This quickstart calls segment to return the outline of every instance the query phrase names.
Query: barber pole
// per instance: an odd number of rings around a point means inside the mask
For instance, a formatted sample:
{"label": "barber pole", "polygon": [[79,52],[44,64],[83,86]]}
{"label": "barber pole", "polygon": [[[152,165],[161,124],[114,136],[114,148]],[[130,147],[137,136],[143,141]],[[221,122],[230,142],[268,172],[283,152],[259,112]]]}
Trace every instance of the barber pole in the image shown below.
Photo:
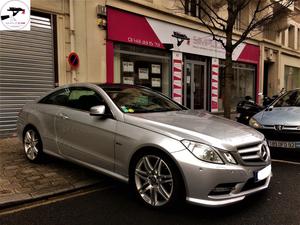
{"label": "barber pole", "polygon": [[180,104],[182,104],[182,82],[182,77],[183,73],[182,68],[183,63],[182,58],[182,53],[180,52],[175,52],[174,50],[173,54],[172,67],[173,74],[172,85],[172,99]]}
{"label": "barber pole", "polygon": [[212,58],[212,67],[211,72],[212,70],[211,79],[211,112],[218,112],[218,92],[219,74],[219,59],[215,58]]}

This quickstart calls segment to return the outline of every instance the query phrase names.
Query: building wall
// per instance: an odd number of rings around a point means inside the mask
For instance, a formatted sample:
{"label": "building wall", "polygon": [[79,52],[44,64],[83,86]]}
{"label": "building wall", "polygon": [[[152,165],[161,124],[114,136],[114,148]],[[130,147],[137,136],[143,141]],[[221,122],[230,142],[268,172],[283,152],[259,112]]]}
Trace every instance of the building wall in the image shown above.
{"label": "building wall", "polygon": [[[71,50],[71,41],[69,0],[32,0],[32,9],[57,15],[57,33],[59,85],[74,82],[106,82],[106,31],[100,29],[97,25],[97,21],[96,8],[98,4],[110,6],[149,17],[172,23],[197,30],[208,32],[206,28],[199,23],[197,19],[184,14],[182,6],[179,0],[169,0],[165,1],[155,0],[130,0],[126,1],[116,0],[73,0],[74,4],[74,31],[75,39],[74,50],[79,54],[80,62],[79,68],[71,75],[71,69],[67,62],[67,57]],[[246,42],[256,44],[261,43],[261,53],[260,74],[263,74],[266,57],[266,50],[271,49],[276,54],[271,64],[269,72],[271,75],[269,95],[275,93],[283,86],[283,72],[286,61],[293,61],[295,65],[300,65],[300,44],[299,37],[300,29],[299,16],[293,20],[289,20],[290,27],[279,32],[272,30],[265,30],[263,35],[259,35]],[[251,9],[250,5],[241,15],[243,25],[247,19],[245,16]],[[259,90],[263,92],[263,77],[261,77]],[[299,0],[294,9],[299,11]],[[239,33],[237,28],[236,32],[237,38]],[[284,56],[289,54],[289,58]]]}
{"label": "building wall", "polygon": [[99,3],[104,5],[105,1],[93,0],[87,1],[74,1],[75,38],[75,49],[78,53],[80,58],[80,65],[76,73],[76,80],[72,80],[79,82],[106,82],[106,75],[106,48],[105,43],[106,31],[102,30],[98,27],[97,22],[96,8]]}

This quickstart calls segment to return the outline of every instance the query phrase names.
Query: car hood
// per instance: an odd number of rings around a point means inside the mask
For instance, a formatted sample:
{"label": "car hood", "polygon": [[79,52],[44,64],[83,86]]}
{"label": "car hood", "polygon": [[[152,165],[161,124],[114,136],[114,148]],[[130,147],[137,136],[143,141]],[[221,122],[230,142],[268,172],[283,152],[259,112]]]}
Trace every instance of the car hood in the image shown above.
{"label": "car hood", "polygon": [[186,110],[182,111],[177,111],[157,113],[126,114],[125,115],[125,122],[151,130],[176,139],[181,140],[185,139],[197,141],[215,146],[216,147],[224,149],[232,150],[239,146],[249,144],[254,142],[256,143],[261,141],[265,138],[262,134],[251,128],[230,120],[210,114],[202,110],[198,111],[194,110]]}
{"label": "car hood", "polygon": [[254,117],[260,124],[265,125],[281,125],[296,126],[300,126],[300,107],[273,107],[271,111],[267,111],[265,110],[255,115]]}

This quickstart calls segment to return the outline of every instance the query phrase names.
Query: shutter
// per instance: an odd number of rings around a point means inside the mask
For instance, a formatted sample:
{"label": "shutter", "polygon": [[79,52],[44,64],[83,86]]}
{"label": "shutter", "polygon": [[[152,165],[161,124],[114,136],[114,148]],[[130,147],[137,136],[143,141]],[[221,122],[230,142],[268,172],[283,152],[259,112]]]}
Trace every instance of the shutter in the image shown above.
{"label": "shutter", "polygon": [[31,31],[1,31],[0,34],[0,137],[10,136],[16,133],[16,125],[18,114],[24,104],[33,101],[49,90],[54,88],[55,82],[54,55],[53,36],[53,29],[49,18],[31,15]]}

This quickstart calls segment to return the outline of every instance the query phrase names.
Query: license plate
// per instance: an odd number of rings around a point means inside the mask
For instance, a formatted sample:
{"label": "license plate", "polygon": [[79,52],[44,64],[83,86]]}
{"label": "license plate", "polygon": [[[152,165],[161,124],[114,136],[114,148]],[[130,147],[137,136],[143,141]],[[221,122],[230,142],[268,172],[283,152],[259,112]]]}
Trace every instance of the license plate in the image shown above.
{"label": "license plate", "polygon": [[265,179],[271,175],[271,171],[272,171],[271,165],[268,166],[264,168],[265,169],[260,170],[255,173],[255,179],[257,182]]}
{"label": "license plate", "polygon": [[295,142],[291,142],[277,141],[268,141],[269,148],[270,147],[285,148],[296,148],[296,144]]}

